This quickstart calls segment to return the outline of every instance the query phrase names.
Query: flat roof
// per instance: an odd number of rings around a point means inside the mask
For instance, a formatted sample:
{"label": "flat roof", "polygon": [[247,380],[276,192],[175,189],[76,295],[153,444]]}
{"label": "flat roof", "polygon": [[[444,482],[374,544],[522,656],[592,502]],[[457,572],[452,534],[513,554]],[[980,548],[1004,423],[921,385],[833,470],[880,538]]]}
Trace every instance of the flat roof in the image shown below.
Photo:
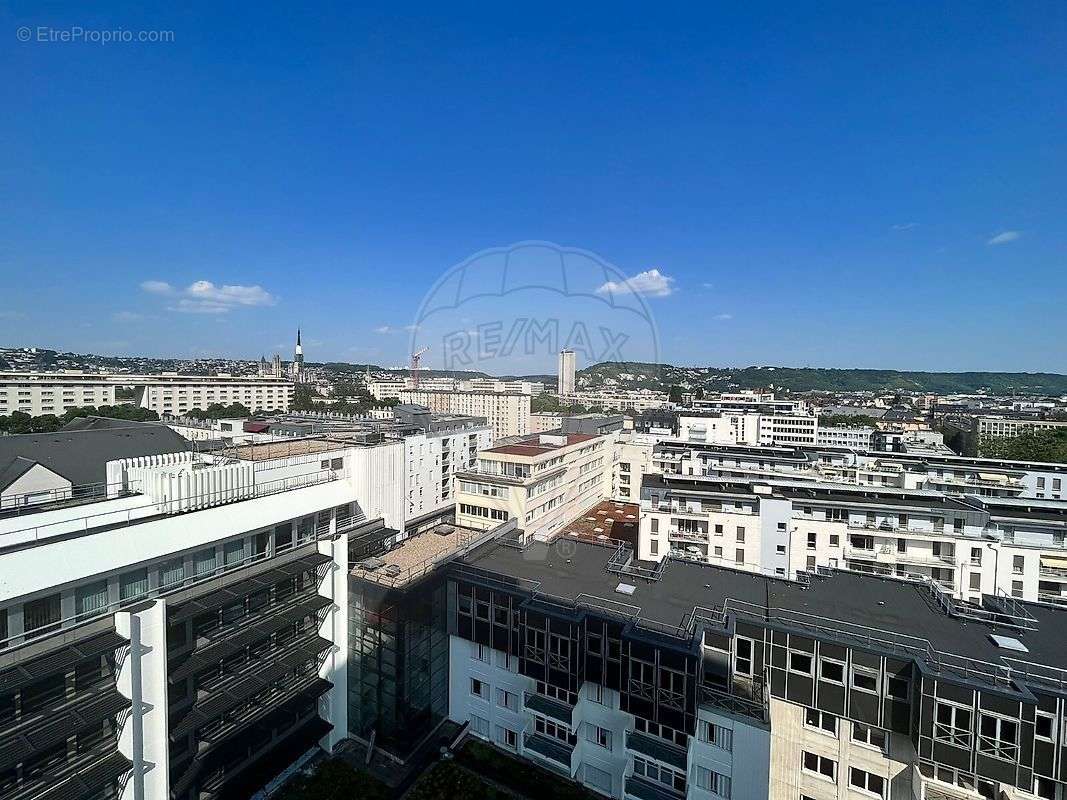
{"label": "flat roof", "polygon": [[[1026,644],[1028,661],[1062,669],[1067,646],[1067,611],[1032,602],[1024,604],[1038,622],[1038,631],[1028,631],[949,616],[937,603],[928,587],[890,578],[839,571],[827,577],[813,577],[808,584],[684,560],[667,559],[659,580],[649,581],[608,572],[606,566],[615,549],[581,540],[558,539],[549,544],[533,543],[524,551],[491,540],[456,562],[536,585],[542,593],[573,602],[581,601],[594,605],[605,599],[608,606],[633,605],[636,616],[670,627],[684,627],[695,611],[704,610],[707,617],[726,607],[746,605],[772,624],[790,625],[790,615],[825,626],[824,638],[833,638],[835,630],[847,631],[853,625],[906,637],[921,637],[938,651],[1003,666],[1004,653],[988,638],[992,634],[1010,635]],[[636,586],[633,596],[623,597],[614,591],[621,581]]]}
{"label": "flat roof", "polygon": [[[517,442],[490,448],[481,452],[508,455],[515,455],[533,457],[602,437],[595,434],[587,434],[575,433],[565,434],[560,431],[549,431],[531,435]],[[566,437],[566,444],[557,444],[541,440],[546,436],[557,436],[561,438]]]}

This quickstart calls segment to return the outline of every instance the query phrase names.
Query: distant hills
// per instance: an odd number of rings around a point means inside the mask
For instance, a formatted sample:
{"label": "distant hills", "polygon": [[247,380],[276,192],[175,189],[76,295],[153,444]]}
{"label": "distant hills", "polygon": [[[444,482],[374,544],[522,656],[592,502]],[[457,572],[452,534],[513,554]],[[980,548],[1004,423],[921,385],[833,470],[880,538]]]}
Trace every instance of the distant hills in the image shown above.
{"label": "distant hills", "polygon": [[[1067,375],[1052,373],[992,372],[934,372],[858,369],[826,369],[764,366],[732,367],[696,367],[636,362],[603,362],[578,370],[577,381],[580,390],[609,387],[666,391],[671,385],[707,391],[766,388],[782,391],[900,392],[926,392],[940,394],[971,394],[985,391],[993,394],[1046,395],[1067,395]],[[210,358],[188,359],[104,356],[68,353],[40,348],[33,351],[0,348],[0,369],[31,370],[82,369],[127,372],[152,372],[169,370],[190,374],[210,374],[219,370],[245,375],[255,372],[259,362],[251,360]],[[407,370],[376,365],[344,362],[308,363],[340,377],[364,372],[368,367],[372,372],[405,375]],[[421,372],[426,377],[446,376],[462,378],[490,377],[488,373],[477,371],[453,371],[426,369]],[[553,386],[557,377],[553,374],[500,376],[542,382]]]}
{"label": "distant hills", "polygon": [[963,372],[957,373],[859,369],[830,369],[754,366],[739,368],[715,367],[690,367],[632,362],[603,362],[578,371],[578,382],[583,388],[604,385],[615,385],[621,388],[666,389],[675,384],[688,389],[702,388],[706,391],[766,388],[794,391],[882,392],[886,391],[925,392],[941,394],[967,394],[985,391],[997,394],[1067,394],[1067,375],[1050,373]]}

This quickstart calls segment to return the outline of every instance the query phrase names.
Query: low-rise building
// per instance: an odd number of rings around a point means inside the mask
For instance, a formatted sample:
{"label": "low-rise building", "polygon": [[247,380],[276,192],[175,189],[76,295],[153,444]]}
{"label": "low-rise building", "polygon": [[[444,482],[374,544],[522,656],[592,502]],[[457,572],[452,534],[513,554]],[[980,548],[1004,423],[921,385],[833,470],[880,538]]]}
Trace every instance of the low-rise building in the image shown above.
{"label": "low-rise building", "polygon": [[117,385],[104,375],[79,372],[1,372],[0,377],[0,415],[9,415],[15,412],[20,412],[35,416],[47,414],[61,415],[71,408],[90,406],[115,405]]}
{"label": "low-rise building", "polygon": [[476,469],[457,472],[456,507],[456,523],[474,529],[489,529],[514,518],[527,537],[545,538],[583,510],[610,493],[613,453],[611,437],[588,434],[567,434],[560,431],[527,436],[515,442],[493,447],[479,453]]}
{"label": "low-rise building", "polygon": [[530,432],[530,395],[510,392],[470,392],[426,389],[401,390],[399,399],[402,403],[423,405],[434,413],[467,415],[485,418],[492,429],[495,439],[511,436],[521,436]]}

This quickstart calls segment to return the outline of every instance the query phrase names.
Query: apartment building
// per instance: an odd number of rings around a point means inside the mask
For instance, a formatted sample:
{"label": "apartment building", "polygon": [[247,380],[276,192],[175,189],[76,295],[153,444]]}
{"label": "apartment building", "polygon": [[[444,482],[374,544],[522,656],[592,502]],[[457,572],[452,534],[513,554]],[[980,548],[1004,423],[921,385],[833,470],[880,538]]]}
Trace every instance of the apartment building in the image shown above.
{"label": "apartment building", "polygon": [[1007,498],[954,497],[927,491],[877,489],[788,481],[771,482],[655,475],[643,478],[639,557],[659,561],[667,555],[784,577],[825,567],[896,576],[934,585],[952,597],[976,602],[984,594],[1063,604],[1067,602],[1067,503]]}
{"label": "apartment building", "polygon": [[290,380],[268,376],[234,376],[223,374],[215,376],[190,376],[173,373],[164,373],[160,375],[140,376],[123,376],[121,383],[136,386],[136,402],[139,406],[156,412],[161,416],[185,416],[193,409],[205,410],[213,404],[229,405],[239,403],[253,411],[288,411],[293,401],[294,384]]}
{"label": "apartment building", "polygon": [[979,437],[1014,438],[1022,434],[1038,431],[1047,431],[1067,428],[1067,420],[1054,420],[1023,416],[1019,417],[1001,416],[975,416],[972,421],[973,430]]}
{"label": "apartment building", "polygon": [[403,437],[405,452],[405,464],[406,526],[418,526],[420,520],[435,517],[456,503],[455,474],[475,468],[479,452],[488,449],[492,442],[492,430],[471,420],[470,424],[448,428],[436,428],[408,434]]}
{"label": "apartment building", "polygon": [[116,401],[116,384],[103,375],[75,372],[0,372],[0,415],[9,415],[15,412],[20,412],[35,416],[46,414],[61,415],[71,408],[89,406],[114,405]]}
{"label": "apartment building", "polygon": [[734,410],[708,411],[693,411],[685,410],[678,413],[679,439],[702,443],[734,445],[771,446],[815,446],[818,436],[818,418],[813,416]]}
{"label": "apartment building", "polygon": [[493,431],[494,439],[512,436],[522,436],[530,432],[530,395],[510,392],[471,392],[425,389],[401,390],[399,398],[402,403],[426,406],[434,413],[466,415],[485,418]]}
{"label": "apartment building", "polygon": [[655,451],[656,437],[648,434],[634,433],[627,432],[616,438],[613,449],[614,456],[611,495],[613,499],[629,502],[639,501],[642,482],[645,475],[654,471],[653,456]]}
{"label": "apartment building", "polygon": [[817,447],[840,448],[867,451],[874,450],[875,428],[865,426],[857,427],[831,426],[818,426],[815,443]]}
{"label": "apartment building", "polygon": [[35,512],[0,516],[0,786],[5,800],[112,797],[161,799],[247,797],[309,748],[331,749],[347,735],[348,601],[349,550],[367,538],[394,536],[402,524],[402,444],[357,448],[321,439],[298,443],[247,445],[225,460],[188,453],[163,453],[107,462],[108,496],[38,507]]}
{"label": "apartment building", "polygon": [[927,585],[832,570],[797,582],[671,558],[652,570],[622,545],[569,541],[566,559],[536,542],[521,548],[502,540],[484,544],[451,564],[447,574],[450,657],[449,716],[492,745],[608,797],[626,800],[765,800],[882,798],[886,800],[963,800],[967,798],[1063,798],[1064,701],[1067,697],[1065,610],[984,597],[984,607],[942,602]]}
{"label": "apartment building", "polygon": [[545,538],[610,492],[613,454],[611,436],[558,432],[530,435],[516,442],[493,447],[479,453],[476,468],[456,473],[456,524],[478,530],[493,528],[508,520],[515,519],[527,538]]}
{"label": "apartment building", "polygon": [[590,408],[599,408],[605,410],[641,412],[662,408],[670,405],[668,394],[645,389],[639,390],[604,390],[577,391],[570,393],[562,393],[557,396],[561,405],[580,405]]}
{"label": "apartment building", "polygon": [[818,481],[908,489],[925,489],[955,495],[999,496],[1057,500],[1067,498],[1067,464],[1016,461],[965,457],[942,453],[872,452],[849,451],[838,448],[792,447],[754,447],[662,439],[653,456],[656,469],[666,474],[730,477],[787,477],[793,480]]}

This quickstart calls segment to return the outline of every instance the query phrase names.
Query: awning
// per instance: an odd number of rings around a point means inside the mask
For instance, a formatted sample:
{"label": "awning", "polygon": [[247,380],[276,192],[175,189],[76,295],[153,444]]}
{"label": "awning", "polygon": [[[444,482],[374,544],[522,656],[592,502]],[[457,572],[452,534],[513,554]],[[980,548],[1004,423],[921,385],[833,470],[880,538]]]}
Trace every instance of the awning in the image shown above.
{"label": "awning", "polygon": [[1041,567],[1046,567],[1050,568],[1063,569],[1067,570],[1067,556],[1060,556],[1040,555],[1040,563]]}
{"label": "awning", "polygon": [[1006,475],[980,472],[978,474],[979,479],[990,482],[1005,483],[1009,480]]}

